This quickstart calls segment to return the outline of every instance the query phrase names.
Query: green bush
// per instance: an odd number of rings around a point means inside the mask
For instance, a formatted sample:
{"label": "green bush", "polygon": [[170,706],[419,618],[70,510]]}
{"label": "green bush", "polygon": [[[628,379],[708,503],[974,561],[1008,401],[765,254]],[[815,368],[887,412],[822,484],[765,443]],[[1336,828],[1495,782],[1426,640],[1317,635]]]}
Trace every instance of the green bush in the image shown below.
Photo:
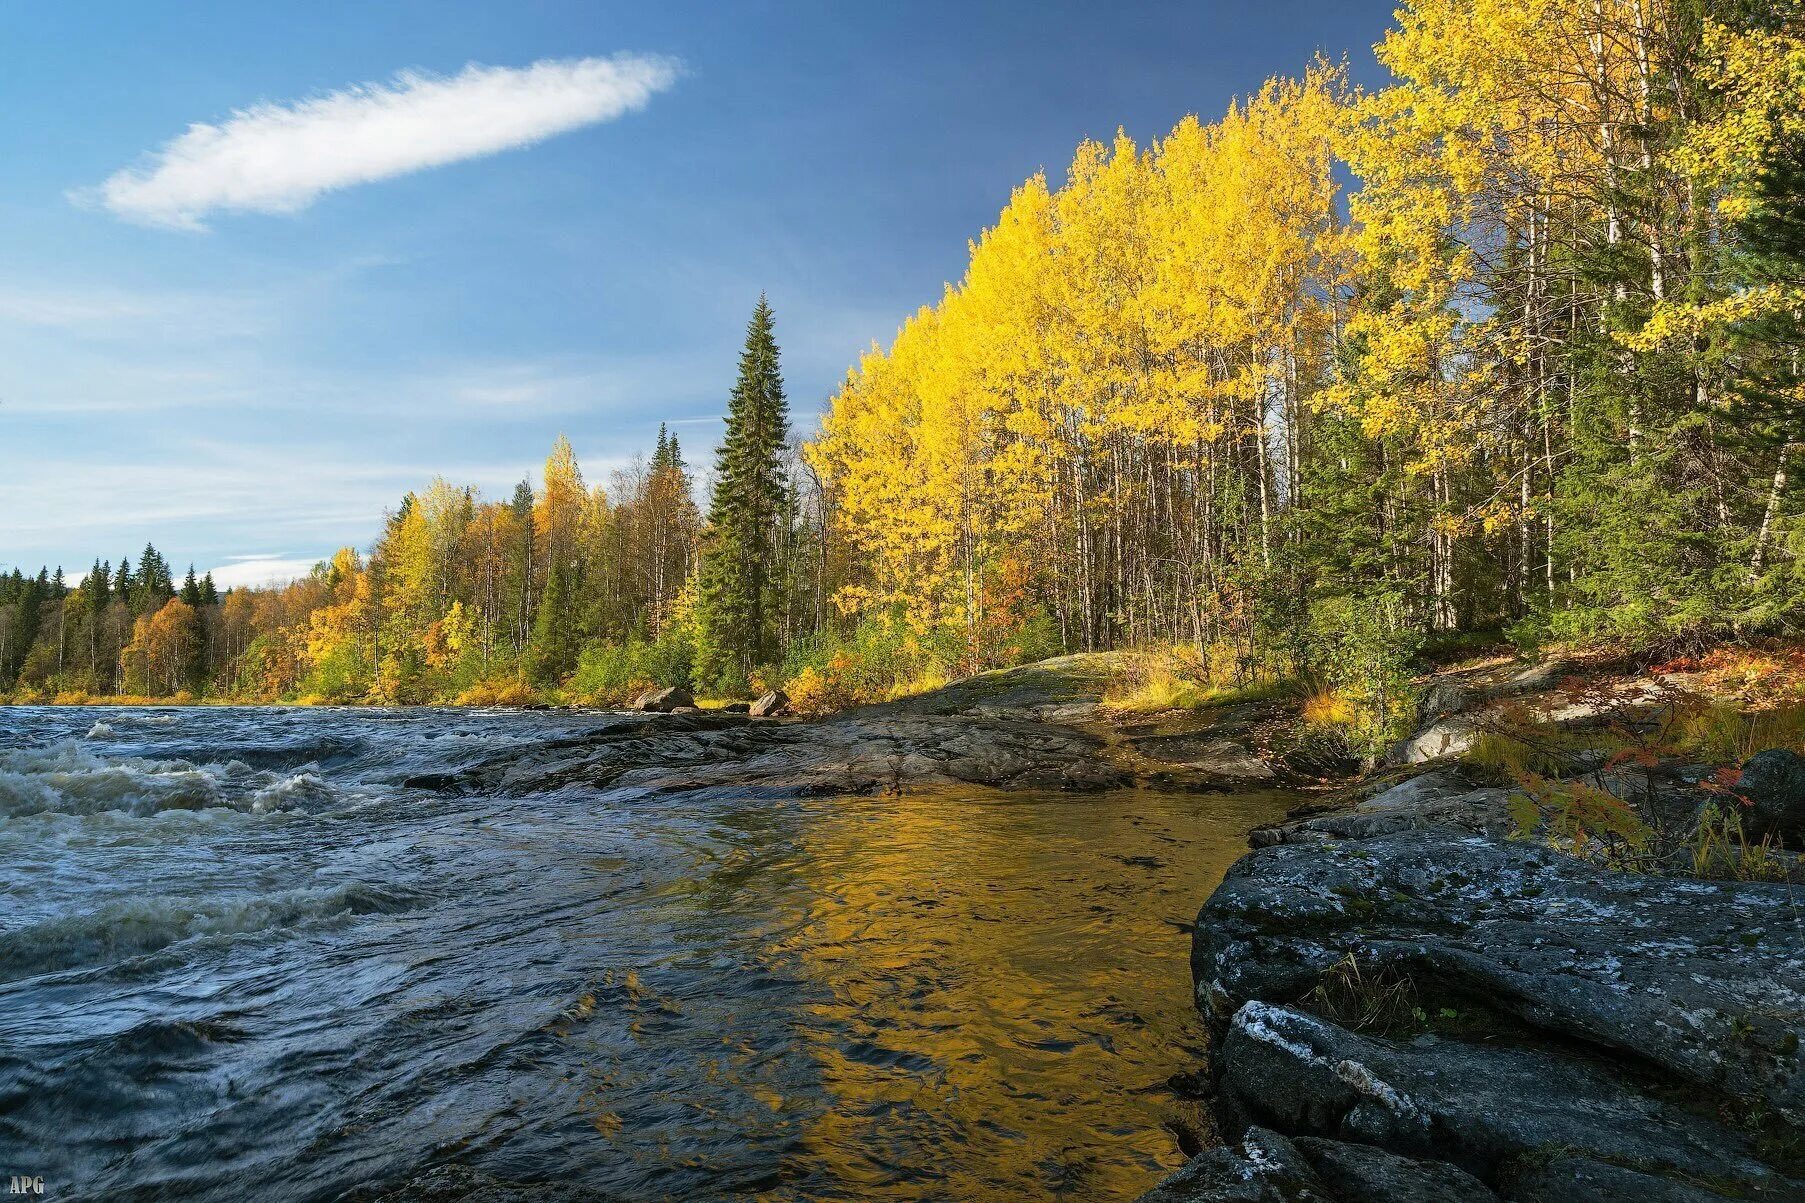
{"label": "green bush", "polygon": [[1336,697],[1349,749],[1363,756],[1376,755],[1388,742],[1407,734],[1414,718],[1415,692],[1411,682],[1411,665],[1422,644],[1422,635],[1405,622],[1406,607],[1398,593],[1385,592],[1365,595],[1340,595],[1317,600],[1308,607],[1300,659],[1304,679]]}
{"label": "green bush", "polygon": [[694,655],[692,643],[678,634],[669,634],[649,643],[635,639],[622,643],[590,644],[581,651],[576,669],[567,684],[567,692],[597,704],[623,704],[647,689],[663,687],[692,688]]}

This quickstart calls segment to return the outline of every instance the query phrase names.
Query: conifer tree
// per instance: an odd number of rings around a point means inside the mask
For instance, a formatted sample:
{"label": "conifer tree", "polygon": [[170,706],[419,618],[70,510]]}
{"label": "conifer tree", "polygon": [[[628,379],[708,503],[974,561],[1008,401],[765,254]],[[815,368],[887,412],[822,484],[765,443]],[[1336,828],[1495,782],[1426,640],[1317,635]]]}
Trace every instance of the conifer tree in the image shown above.
{"label": "conifer tree", "polygon": [[548,568],[544,587],[533,626],[528,653],[528,673],[534,682],[544,685],[554,685],[574,669],[580,642],[575,626],[568,572],[562,560],[554,558]]}
{"label": "conifer tree", "polygon": [[513,602],[513,641],[517,650],[523,650],[528,644],[535,617],[533,581],[536,550],[535,545],[533,515],[535,500],[530,480],[524,479],[516,485],[510,508],[514,527],[518,533],[509,570]]}
{"label": "conifer tree", "polygon": [[109,600],[109,569],[97,558],[83,583],[83,592],[91,615],[97,616],[105,610]]}
{"label": "conifer tree", "polygon": [[188,567],[179,595],[181,600],[191,607],[200,605],[202,600],[200,587],[192,562]]}
{"label": "conifer tree", "polygon": [[730,398],[724,439],[718,453],[701,573],[697,616],[700,629],[699,676],[726,689],[742,685],[754,669],[771,663],[778,653],[775,621],[781,610],[772,568],[776,520],[784,510],[785,486],[781,458],[788,439],[787,411],[772,312],[762,293],[748,327],[737,381]]}

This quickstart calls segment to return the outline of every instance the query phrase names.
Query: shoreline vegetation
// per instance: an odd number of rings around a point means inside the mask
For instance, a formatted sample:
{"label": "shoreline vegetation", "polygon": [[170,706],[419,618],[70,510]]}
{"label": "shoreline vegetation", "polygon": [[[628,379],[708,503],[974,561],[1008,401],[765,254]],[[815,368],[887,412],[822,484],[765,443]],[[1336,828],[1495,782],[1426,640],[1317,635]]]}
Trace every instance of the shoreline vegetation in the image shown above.
{"label": "shoreline vegetation", "polygon": [[1795,460],[1805,419],[1805,18],[1794,0],[1757,5],[1417,0],[1377,48],[1392,81],[1365,92],[1324,59],[1152,142],[1083,143],[1062,185],[1035,175],[972,244],[966,276],[853,367],[811,438],[792,437],[773,309],[758,301],[702,504],[684,449],[663,429],[650,456],[598,485],[559,436],[541,476],[494,500],[441,478],[402,498],[369,548],[346,547],[292,584],[221,591],[158,553],[0,577],[0,696],[16,703],[115,697],[313,702],[618,705],[655,686],[732,699],[781,688],[801,713],[825,713],[1064,653],[1144,649],[1146,704],[1290,681],[1356,759],[1407,734],[1424,660],[1499,637],[1536,656],[1602,650],[1654,664],[1730,642],[1796,639],[1805,629],[1805,532]]}

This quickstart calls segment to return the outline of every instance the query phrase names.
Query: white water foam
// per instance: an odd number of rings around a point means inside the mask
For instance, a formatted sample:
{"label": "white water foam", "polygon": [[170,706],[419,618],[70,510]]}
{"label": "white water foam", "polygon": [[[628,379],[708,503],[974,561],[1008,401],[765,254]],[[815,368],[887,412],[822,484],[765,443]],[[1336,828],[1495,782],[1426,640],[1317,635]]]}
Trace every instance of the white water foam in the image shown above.
{"label": "white water foam", "polygon": [[314,772],[305,770],[288,775],[256,770],[238,761],[198,765],[185,761],[102,756],[73,739],[46,746],[0,753],[0,817],[16,818],[41,814],[91,815],[117,811],[144,817],[166,811],[223,808],[257,814],[288,810],[317,810],[335,801],[335,790]]}

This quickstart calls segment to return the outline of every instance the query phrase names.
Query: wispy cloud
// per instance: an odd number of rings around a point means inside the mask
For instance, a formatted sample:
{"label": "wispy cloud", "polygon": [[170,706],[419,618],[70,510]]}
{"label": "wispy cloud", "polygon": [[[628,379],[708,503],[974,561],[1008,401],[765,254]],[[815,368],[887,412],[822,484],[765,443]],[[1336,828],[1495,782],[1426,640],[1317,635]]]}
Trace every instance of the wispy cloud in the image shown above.
{"label": "wispy cloud", "polygon": [[79,202],[97,204],[128,220],[164,227],[202,229],[205,217],[218,212],[294,213],[327,192],[533,144],[560,133],[609,120],[638,109],[674,82],[681,68],[674,58],[622,54],[567,60],[542,60],[522,69],[472,64],[451,78],[408,70],[387,84],[365,84],[291,103],[264,103],[237,112],[219,124],[198,123],[151,154],[145,163],[118,171],[99,186],[70,194]]}
{"label": "wispy cloud", "polygon": [[216,585],[220,589],[281,584],[306,576],[322,556],[311,559],[291,557],[284,553],[262,553],[251,555],[227,556],[228,563],[209,569]]}

